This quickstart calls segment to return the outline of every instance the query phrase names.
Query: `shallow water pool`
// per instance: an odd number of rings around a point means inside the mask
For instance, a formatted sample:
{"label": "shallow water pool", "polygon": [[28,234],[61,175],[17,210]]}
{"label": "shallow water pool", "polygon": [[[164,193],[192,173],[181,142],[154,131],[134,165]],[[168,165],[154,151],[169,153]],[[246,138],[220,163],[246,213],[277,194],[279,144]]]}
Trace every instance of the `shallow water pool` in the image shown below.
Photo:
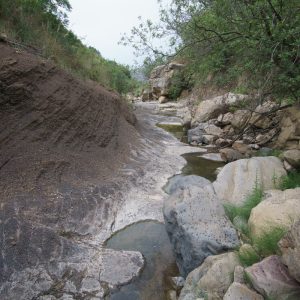
{"label": "shallow water pool", "polygon": [[154,221],[147,221],[133,224],[129,226],[113,235],[106,243],[106,247],[117,250],[138,251],[144,255],[146,263],[143,271],[140,277],[136,279],[131,283],[122,287],[117,291],[108,297],[107,299],[118,300],[162,300],[167,299],[167,291],[171,289],[169,282],[169,277],[178,276],[179,272],[173,255],[171,245],[165,229],[165,225]]}

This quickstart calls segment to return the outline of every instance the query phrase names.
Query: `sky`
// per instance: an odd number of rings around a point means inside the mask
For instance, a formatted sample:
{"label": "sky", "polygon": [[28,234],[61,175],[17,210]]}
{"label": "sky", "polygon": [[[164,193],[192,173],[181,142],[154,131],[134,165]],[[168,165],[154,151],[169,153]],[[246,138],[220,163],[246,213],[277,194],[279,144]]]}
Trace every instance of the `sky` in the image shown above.
{"label": "sky", "polygon": [[159,18],[159,6],[156,0],[70,0],[73,9],[69,16],[70,28],[87,46],[92,46],[99,50],[103,57],[107,58],[126,65],[133,65],[136,60],[142,63],[142,58],[138,58],[134,56],[133,49],[129,46],[118,45],[123,33],[130,33],[131,28],[139,24],[138,16],[140,16],[144,19],[150,19],[157,22]]}

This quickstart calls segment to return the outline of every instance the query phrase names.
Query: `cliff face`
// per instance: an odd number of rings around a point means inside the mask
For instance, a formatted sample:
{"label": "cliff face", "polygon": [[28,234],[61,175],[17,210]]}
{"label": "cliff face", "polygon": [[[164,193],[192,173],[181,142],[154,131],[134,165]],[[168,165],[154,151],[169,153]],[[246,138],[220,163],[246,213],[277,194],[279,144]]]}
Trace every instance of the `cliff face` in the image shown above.
{"label": "cliff face", "polygon": [[[24,51],[17,50],[0,41],[0,196],[0,229],[2,233],[0,240],[1,255],[0,260],[0,299],[30,299],[38,294],[38,283],[31,284],[30,279],[33,275],[32,270],[41,270],[39,277],[40,283],[50,289],[57,279],[65,274],[62,266],[58,264],[57,259],[64,261],[74,260],[74,254],[80,262],[77,252],[84,256],[92,250],[88,248],[83,248],[75,241],[89,237],[105,225],[113,211],[115,196],[118,192],[117,171],[126,160],[132,143],[136,142],[136,133],[133,125],[135,118],[129,111],[118,95],[90,82],[82,82],[44,60]],[[11,287],[23,282],[16,290]],[[52,271],[48,270],[50,261]]]}

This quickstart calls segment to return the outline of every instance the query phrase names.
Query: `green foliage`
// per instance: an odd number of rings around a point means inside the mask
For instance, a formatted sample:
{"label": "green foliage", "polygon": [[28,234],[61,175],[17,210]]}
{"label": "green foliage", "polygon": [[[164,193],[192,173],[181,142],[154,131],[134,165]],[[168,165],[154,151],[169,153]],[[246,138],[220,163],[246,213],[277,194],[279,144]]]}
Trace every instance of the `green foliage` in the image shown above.
{"label": "green foliage", "polygon": [[229,203],[224,205],[225,211],[230,220],[233,222],[236,217],[239,217],[244,220],[248,221],[249,218],[251,213],[251,210],[261,202],[263,195],[263,191],[261,187],[256,184],[255,187],[252,192],[246,199],[243,204],[239,205],[229,204]]}
{"label": "green foliage", "polygon": [[187,62],[189,71],[194,76],[194,81],[204,83],[210,75],[215,85],[228,89],[237,86],[240,78],[244,78],[243,89],[260,95],[262,100],[266,95],[271,95],[279,100],[289,99],[294,103],[299,101],[300,95],[300,58],[299,54],[300,32],[299,0],[291,0],[287,1],[277,0],[262,1],[258,0],[249,1],[229,0],[172,0],[168,7],[161,7],[161,24],[154,24],[150,20],[132,29],[132,35],[123,37],[123,43],[131,43],[136,49],[144,52],[148,49],[157,55],[161,53],[161,49],[153,49],[153,39],[160,39],[170,37],[169,44],[174,53],[167,51],[167,53],[179,56]]}
{"label": "green foliage", "polygon": [[282,150],[276,149],[271,149],[268,151],[260,149],[257,153],[256,156],[262,157],[273,156],[280,158],[283,152]]}
{"label": "green foliage", "polygon": [[286,233],[287,229],[279,226],[271,227],[271,225],[269,230],[264,232],[261,236],[258,237],[253,239],[253,246],[261,256],[265,257],[276,254],[279,254],[279,249],[278,244],[279,242]]}
{"label": "green foliage", "polygon": [[244,279],[245,283],[249,285],[250,286],[252,286],[252,282],[251,278],[247,272],[245,270],[244,272]]}
{"label": "green foliage", "polygon": [[78,37],[67,28],[68,22],[67,12],[71,10],[71,6],[68,0],[12,0],[8,1],[4,0],[0,0],[0,32],[5,34],[11,39],[23,44],[32,46],[40,50],[42,55],[47,58],[50,58],[63,68],[84,79],[90,79],[96,81],[105,86],[121,93],[126,93],[132,89],[136,83],[131,76],[129,67],[117,64],[116,62],[104,59],[98,51],[91,47],[87,47],[82,43]]}
{"label": "green foliage", "polygon": [[300,187],[300,172],[294,171],[295,172],[291,172],[286,176],[281,177],[279,180],[278,188],[282,190],[290,189],[294,189],[295,188]]}
{"label": "green foliage", "polygon": [[169,89],[169,95],[170,99],[176,100],[180,96],[182,91],[190,88],[190,84],[188,79],[184,72],[182,71],[177,71],[171,79],[171,85]]}
{"label": "green foliage", "polygon": [[241,263],[244,267],[248,267],[253,265],[254,264],[260,261],[260,256],[256,253],[254,249],[250,249],[248,250],[239,251],[238,253],[238,256]]}

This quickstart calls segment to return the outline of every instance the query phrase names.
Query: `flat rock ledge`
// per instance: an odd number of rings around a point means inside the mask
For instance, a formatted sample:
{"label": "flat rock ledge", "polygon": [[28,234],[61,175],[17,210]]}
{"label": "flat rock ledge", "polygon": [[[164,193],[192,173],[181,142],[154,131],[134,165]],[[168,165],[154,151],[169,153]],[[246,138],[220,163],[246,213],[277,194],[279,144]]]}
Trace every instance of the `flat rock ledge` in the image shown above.
{"label": "flat rock ledge", "polygon": [[103,253],[100,275],[101,281],[117,287],[130,283],[133,279],[139,276],[143,269],[145,262],[143,256],[140,252],[132,251],[117,251],[110,249],[106,249]]}

